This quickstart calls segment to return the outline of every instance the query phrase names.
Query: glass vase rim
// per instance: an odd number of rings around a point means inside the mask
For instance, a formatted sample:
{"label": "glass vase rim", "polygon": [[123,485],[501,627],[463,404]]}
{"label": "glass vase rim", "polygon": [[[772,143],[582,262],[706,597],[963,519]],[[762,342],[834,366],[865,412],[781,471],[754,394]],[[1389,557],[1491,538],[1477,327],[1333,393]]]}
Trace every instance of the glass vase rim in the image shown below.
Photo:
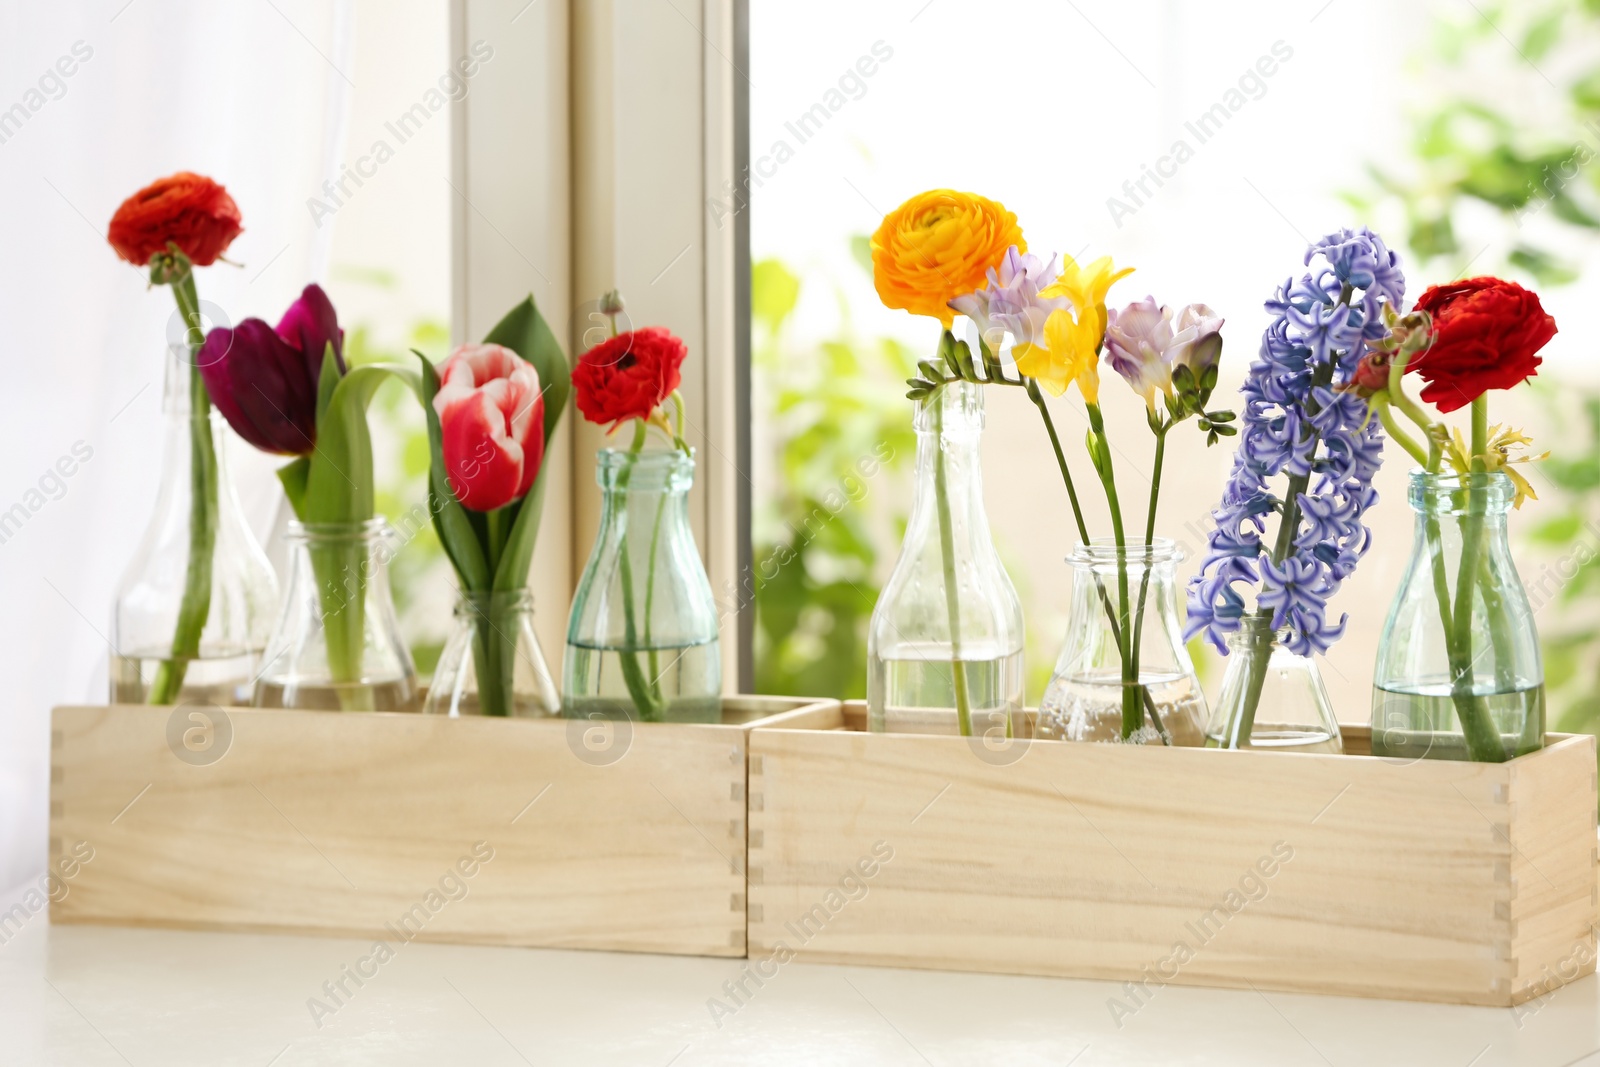
{"label": "glass vase rim", "polygon": [[1114,537],[1093,537],[1087,542],[1077,542],[1066,558],[1066,562],[1075,565],[1113,565],[1121,561],[1136,564],[1156,565],[1182,562],[1186,556],[1173,538],[1159,537],[1151,539],[1124,540],[1123,546],[1118,547]]}
{"label": "glass vase rim", "polygon": [[284,533],[285,540],[293,544],[341,542],[364,542],[384,540],[393,529],[384,517],[378,516],[370,519],[341,522],[322,522],[310,523],[297,520],[289,520]]}
{"label": "glass vase rim", "polygon": [[692,445],[687,453],[674,446],[662,447],[647,447],[636,452],[630,449],[609,447],[599,449],[597,453],[597,464],[603,468],[617,469],[628,465],[631,456],[634,468],[651,469],[661,468],[676,469],[693,465],[696,457],[695,450]]}
{"label": "glass vase rim", "polygon": [[[1225,641],[1231,650],[1245,651],[1245,642],[1264,630],[1270,631],[1272,636],[1271,650],[1275,651],[1285,647],[1286,629],[1272,627],[1270,618],[1264,618],[1255,614],[1246,614],[1240,617],[1238,628],[1227,634]],[[1310,657],[1298,657],[1306,659]]]}
{"label": "glass vase rim", "polygon": [[534,594],[527,586],[512,590],[458,590],[453,613],[457,618],[468,618],[480,616],[514,615],[526,612],[531,613],[534,607]]}
{"label": "glass vase rim", "polygon": [[[950,435],[951,431],[965,428],[981,431],[986,425],[983,388],[980,384],[959,379],[945,384],[928,396],[916,401],[913,428],[918,435]],[[956,422],[941,418],[941,426],[936,429],[932,415],[936,400],[943,413],[958,417]],[[956,397],[954,402],[946,401],[947,394]]]}
{"label": "glass vase rim", "polygon": [[1484,502],[1488,509],[1507,510],[1516,496],[1516,487],[1508,473],[1502,470],[1490,471],[1459,472],[1455,471],[1428,472],[1420,468],[1412,468],[1409,473],[1408,496],[1413,509],[1418,511],[1431,510],[1430,504],[1445,502],[1450,494],[1466,491],[1481,492],[1487,498]]}

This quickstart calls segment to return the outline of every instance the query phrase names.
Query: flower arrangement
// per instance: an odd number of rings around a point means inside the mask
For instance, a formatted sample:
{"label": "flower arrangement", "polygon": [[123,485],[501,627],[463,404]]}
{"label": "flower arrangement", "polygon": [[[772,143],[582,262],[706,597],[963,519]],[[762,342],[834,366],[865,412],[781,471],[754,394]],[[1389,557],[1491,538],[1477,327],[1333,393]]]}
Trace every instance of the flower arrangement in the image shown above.
{"label": "flower arrangement", "polygon": [[[263,451],[295,457],[276,472],[295,517],[307,530],[358,530],[375,519],[373,459],[367,409],[378,387],[394,377],[416,392],[421,388],[416,372],[401,364],[346,365],[342,354],[343,338],[332,303],[317,284],[307,286],[274,328],[258,318],[247,318],[237,326],[212,328],[199,352],[200,376],[213,402],[239,436]],[[352,536],[311,545],[309,556],[316,583],[329,678],[342,706],[364,709],[371,694],[360,688],[367,622],[365,617],[369,574],[365,546]]]}
{"label": "flower arrangement", "polygon": [[[1471,760],[1497,762],[1542,745],[1542,685],[1516,668],[1515,647],[1520,630],[1531,629],[1521,588],[1497,570],[1488,533],[1495,477],[1504,476],[1512,486],[1512,507],[1537,498],[1532,486],[1515,467],[1547,456],[1529,454],[1530,439],[1518,430],[1489,423],[1489,392],[1516,386],[1536,375],[1541,360],[1537,353],[1557,334],[1556,322],[1544,310],[1537,295],[1514,283],[1489,276],[1428,288],[1409,315],[1391,318],[1391,334],[1372,346],[1361,363],[1353,391],[1367,401],[1391,437],[1421,465],[1420,474],[1453,497],[1449,513],[1424,516],[1421,536],[1449,669],[1448,693]],[[1427,383],[1419,395],[1443,414],[1470,407],[1470,437],[1434,418],[1404,391],[1403,377],[1414,372]],[[1509,754],[1488,697],[1515,700],[1521,694],[1523,722]],[[1460,541],[1453,592],[1450,586],[1443,525],[1454,514]],[[1493,691],[1482,692],[1478,677],[1484,637],[1492,659]],[[1421,432],[1420,442],[1396,417],[1403,413]]]}
{"label": "flower arrangement", "polygon": [[[193,267],[213,265],[242,231],[240,210],[224,187],[208,177],[186,171],[155,181],[126,199],[112,216],[107,239],[120,259],[149,270],[150,285],[171,287],[183,325],[192,363],[203,341],[202,320]],[[210,613],[212,586],[212,560],[217,538],[217,461],[211,430],[209,396],[199,375],[191,375],[188,400],[192,497],[185,581],[169,656],[161,661],[146,696],[150,704],[172,704],[178,699],[190,662],[199,656],[201,636]]]}
{"label": "flower arrangement", "polygon": [[[577,411],[589,422],[603,427],[609,436],[631,423],[632,436],[612,485],[615,495],[626,500],[653,429],[686,459],[694,454],[684,438],[685,406],[679,390],[687,346],[666,328],[652,326],[618,333],[615,319],[624,311],[621,295],[613,290],[599,302],[610,323],[611,336],[581,354],[573,371],[572,381]],[[597,582],[608,583],[614,566],[623,618],[622,644],[614,650],[633,715],[644,721],[664,721],[674,696],[663,689],[664,673],[682,661],[683,651],[664,664],[655,627],[658,566],[669,505],[668,493],[662,492],[653,503],[642,593],[639,598],[630,519],[637,514],[627,507],[615,522],[614,540],[608,543],[605,529],[587,566],[569,627],[569,656],[575,644],[594,636],[579,633],[588,590]],[[570,694],[595,683],[595,692],[584,692],[580,702],[587,705],[603,684],[569,658],[565,684]],[[568,713],[582,713],[585,708],[568,708]]]}
{"label": "flower arrangement", "polygon": [[[1382,434],[1359,397],[1349,391],[1368,345],[1389,337],[1386,313],[1403,299],[1405,281],[1396,255],[1366,228],[1334,232],[1308,248],[1303,262],[1316,270],[1285,282],[1266,306],[1272,318],[1241,394],[1245,397],[1240,441],[1201,572],[1190,582],[1188,636],[1203,634],[1226,655],[1225,635],[1238,631],[1248,610],[1237,585],[1258,586],[1254,615],[1269,622],[1255,637],[1266,646],[1280,630],[1286,647],[1301,656],[1325,651],[1342,635],[1346,621],[1329,622],[1326,605],[1369,547],[1369,532],[1361,519],[1378,498],[1370,483],[1381,462]],[[1244,699],[1239,737],[1249,741],[1268,663],[1265,647],[1258,649]],[[1273,540],[1263,540],[1270,515],[1279,515]],[[1285,488],[1275,493],[1272,480],[1282,476]]]}
{"label": "flower arrangement", "polygon": [[525,588],[544,505],[544,456],[564,411],[570,386],[566,358],[530,296],[505,316],[479,345],[461,344],[437,370],[420,352],[419,394],[427,417],[430,448],[429,505],[434,527],[457,576],[464,602],[474,605],[471,639],[481,713],[497,717],[512,714],[517,633],[498,616],[495,597],[507,602]]}
{"label": "flower arrangement", "polygon": [[[871,242],[876,288],[885,305],[938,318],[944,327],[936,360],[920,362],[907,396],[923,403],[954,382],[1022,388],[1041,413],[1083,543],[1091,541],[1074,482],[1044,396],[1060,397],[1076,384],[1089,416],[1088,453],[1108,501],[1118,565],[1115,601],[1103,587],[1099,592],[1121,664],[1122,738],[1142,740],[1148,713],[1152,735],[1165,737],[1148,691],[1138,680],[1148,573],[1136,598],[1130,590],[1127,534],[1115,477],[1113,453],[1099,399],[1100,357],[1147,402],[1147,424],[1155,439],[1155,473],[1146,511],[1145,543],[1154,537],[1166,435],[1177,423],[1196,416],[1210,443],[1233,433],[1231,412],[1204,410],[1217,378],[1222,320],[1204,304],[1192,304],[1176,314],[1150,297],[1115,313],[1105,306],[1110,287],[1133,268],[1115,269],[1109,256],[1083,266],[1065,256],[1061,268],[1030,253],[1013,216],[991,200],[939,189],[912,198],[885,218]],[[977,328],[978,357],[950,331],[957,311]],[[955,697],[963,734],[969,731],[968,699],[958,658]],[[948,558],[945,577],[950,619],[958,614],[956,583]],[[1000,354],[1008,336],[1015,376],[1008,375]]]}

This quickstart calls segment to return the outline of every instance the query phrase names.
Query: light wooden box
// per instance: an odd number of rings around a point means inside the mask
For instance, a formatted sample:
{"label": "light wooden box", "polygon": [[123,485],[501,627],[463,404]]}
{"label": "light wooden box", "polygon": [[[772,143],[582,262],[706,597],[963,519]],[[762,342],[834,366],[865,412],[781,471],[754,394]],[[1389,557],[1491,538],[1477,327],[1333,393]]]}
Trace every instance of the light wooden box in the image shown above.
{"label": "light wooden box", "polygon": [[[754,960],[791,951],[801,960],[1104,979],[1124,982],[1119,1021],[1169,982],[1503,1006],[1518,1004],[1595,969],[1596,877],[1596,761],[1592,736],[1553,737],[1545,750],[1499,765],[1428,761],[1406,764],[1365,755],[1317,755],[1035,742],[1001,753],[959,737],[864,733],[865,707],[851,703],[795,713],[754,731],[750,743],[749,954]],[[1371,751],[1366,730],[1346,727],[1347,752]]]}
{"label": "light wooden box", "polygon": [[793,708],[832,706],[787,698],[743,697],[726,700],[723,725],[630,724],[241,709],[224,712],[132,706],[55,708],[49,845],[52,871],[87,844],[93,855],[66,880],[67,896],[51,905],[51,921],[306,933],[408,940],[619,950],[737,957],[745,955],[746,755],[750,726],[764,716]]}

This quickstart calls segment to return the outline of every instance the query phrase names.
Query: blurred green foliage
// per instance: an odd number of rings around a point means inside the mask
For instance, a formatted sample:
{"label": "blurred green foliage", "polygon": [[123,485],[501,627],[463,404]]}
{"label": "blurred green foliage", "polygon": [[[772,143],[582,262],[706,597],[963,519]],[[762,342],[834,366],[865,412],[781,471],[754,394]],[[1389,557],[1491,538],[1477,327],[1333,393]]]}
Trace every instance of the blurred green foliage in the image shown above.
{"label": "blurred green foliage", "polygon": [[1425,267],[1441,259],[1458,274],[1512,268],[1546,285],[1566,284],[1577,279],[1577,266],[1564,246],[1572,228],[1592,232],[1600,225],[1600,52],[1600,0],[1517,1],[1445,9],[1434,16],[1431,41],[1415,59],[1417,83],[1446,94],[1412,116],[1410,149],[1403,157],[1370,164],[1374,190],[1346,196],[1355,207],[1369,210],[1385,199],[1396,199],[1404,206],[1410,252]]}
{"label": "blurred green foliage", "polygon": [[1600,397],[1589,395],[1578,398],[1579,416],[1573,417],[1571,399],[1564,403],[1555,386],[1543,386],[1552,416],[1551,436],[1566,443],[1538,468],[1557,493],[1542,490],[1537,523],[1527,536],[1554,557],[1522,575],[1534,608],[1554,605],[1555,626],[1541,633],[1548,703],[1554,712],[1552,723],[1556,731],[1600,734],[1600,614],[1595,593],[1600,592]]}
{"label": "blurred green foliage", "polygon": [[769,258],[752,266],[752,356],[758,447],[771,457],[770,484],[758,487],[753,520],[756,688],[760,693],[850,697],[865,696],[867,624],[880,588],[879,544],[898,542],[904,531],[905,513],[877,498],[890,492],[889,472],[903,468],[914,457],[915,437],[902,382],[916,361],[905,345],[888,338],[861,338],[851,330],[844,294],[838,294],[841,324],[837,337],[818,342],[795,339],[790,324],[801,295],[802,280],[779,260]]}

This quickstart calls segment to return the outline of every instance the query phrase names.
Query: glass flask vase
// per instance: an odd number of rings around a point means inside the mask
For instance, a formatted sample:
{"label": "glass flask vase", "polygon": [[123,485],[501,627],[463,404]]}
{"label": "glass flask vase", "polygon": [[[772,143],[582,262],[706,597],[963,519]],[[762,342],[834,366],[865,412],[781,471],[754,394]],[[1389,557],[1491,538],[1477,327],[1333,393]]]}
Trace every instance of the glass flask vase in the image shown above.
{"label": "glass flask vase", "polygon": [[678,450],[623,451],[606,449],[597,454],[597,480],[602,491],[600,528],[572,604],[564,659],[562,710],[567,717],[669,722],[719,722],[721,714],[722,669],[716,604],[689,522],[687,505],[695,468],[694,455]]}
{"label": "glass flask vase", "polygon": [[1542,747],[1545,713],[1542,666],[1531,607],[1514,565],[1507,540],[1507,517],[1516,489],[1505,473],[1435,474],[1413,471],[1408,494],[1416,519],[1412,554],[1383,631],[1375,669],[1372,714],[1372,744],[1374,755],[1498,762]]}
{"label": "glass flask vase", "polygon": [[869,729],[882,732],[959,733],[966,736],[1020,735],[1024,693],[1024,631],[1020,600],[994,548],[983,500],[979,445],[984,422],[982,386],[962,383],[948,385],[919,403],[915,417],[917,443],[914,498],[900,555],[871,615],[868,640],[868,691]]}
{"label": "glass flask vase", "polygon": [[525,589],[499,593],[462,593],[455,609],[455,627],[439,658],[423,711],[430,714],[507,716],[531,718],[556,716],[559,711],[559,697],[534,631],[532,594]]}
{"label": "glass flask vase", "polygon": [[1206,742],[1210,747],[1341,754],[1343,747],[1337,720],[1314,659],[1291,652],[1270,628],[1270,620],[1252,615],[1242,618],[1240,629],[1228,636],[1229,657],[1218,702],[1208,727]]}
{"label": "glass flask vase", "polygon": [[[1183,556],[1171,540],[1158,538],[1149,543],[1133,542],[1120,549],[1108,538],[1079,545],[1068,559],[1074,577],[1067,636],[1040,706],[1036,736],[1062,740],[1142,743],[1203,746],[1207,704],[1182,638],[1176,593],[1176,566]],[[1126,617],[1132,638],[1126,663],[1119,638]]]}
{"label": "glass flask vase", "polygon": [[[244,520],[229,473],[224,442],[229,435],[220,416],[213,411],[201,377],[195,371],[187,345],[173,345],[167,352],[162,408],[166,429],[161,473],[153,516],[119,586],[113,610],[110,698],[113,703],[193,703],[220,706],[248,704],[278,602],[277,582],[266,556]],[[190,568],[196,555],[210,566]]]}
{"label": "glass flask vase", "polygon": [[264,707],[362,711],[418,711],[419,688],[409,651],[401,637],[389,589],[387,564],[399,546],[392,528],[381,518],[359,523],[290,524],[285,536],[290,556],[289,589],[254,692],[254,705]]}

